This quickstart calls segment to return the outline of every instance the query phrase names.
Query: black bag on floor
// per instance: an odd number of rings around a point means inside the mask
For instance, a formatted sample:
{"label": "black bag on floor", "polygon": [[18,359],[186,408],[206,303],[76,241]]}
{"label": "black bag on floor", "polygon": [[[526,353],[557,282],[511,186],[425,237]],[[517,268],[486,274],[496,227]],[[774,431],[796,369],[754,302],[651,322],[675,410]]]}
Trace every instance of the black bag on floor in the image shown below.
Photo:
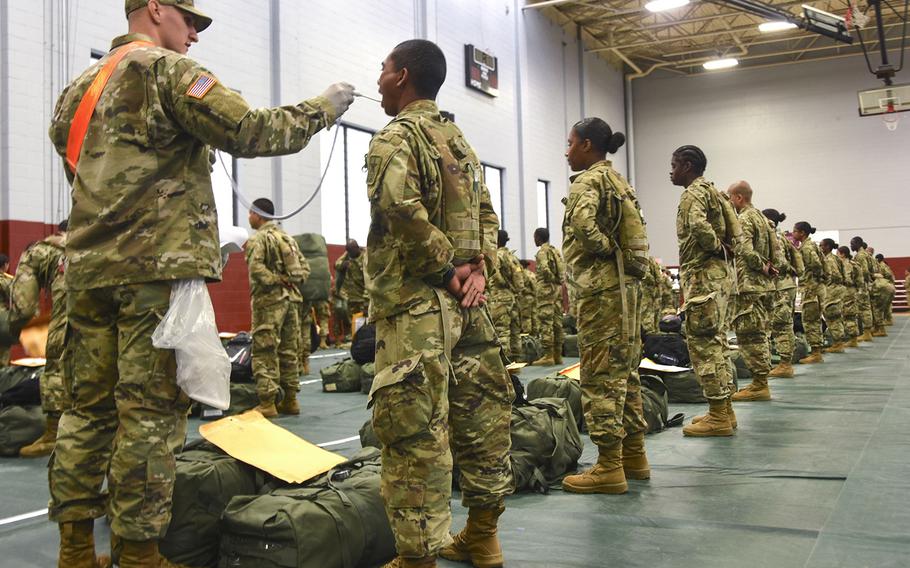
{"label": "black bag on floor", "polygon": [[567,335],[564,337],[563,350],[563,356],[568,357],[579,357],[578,335]]}
{"label": "black bag on floor", "polygon": [[655,333],[645,337],[643,344],[643,350],[646,357],[659,364],[686,367],[690,366],[690,358],[686,341],[684,337],[678,333]]}
{"label": "black bag on floor", "polygon": [[527,386],[526,399],[530,401],[542,398],[561,398],[567,400],[575,418],[577,426],[580,432],[584,432],[586,427],[582,407],[582,396],[579,381],[559,375],[554,375],[531,380]]}
{"label": "black bag on floor", "polygon": [[41,437],[45,429],[45,417],[40,406],[7,406],[0,409],[0,457],[14,457],[18,455],[21,448],[31,444]]}
{"label": "black bag on floor", "polygon": [[558,398],[544,398],[530,401],[527,406],[516,406],[512,408],[510,431],[512,444],[510,457],[516,492],[530,489],[542,493],[548,492],[551,485],[558,482],[567,474],[575,469],[582,452],[582,440],[573,414],[567,400]]}
{"label": "black bag on floor", "polygon": [[7,390],[0,395],[0,407],[15,406],[22,406],[24,407],[41,405],[40,385],[40,380],[41,371],[33,371],[27,375],[25,379]]}
{"label": "black bag on floor", "polygon": [[543,356],[543,351],[540,342],[538,338],[530,335],[523,334],[520,338],[522,353],[520,362],[531,363]]}
{"label": "black bag on floor", "polygon": [[362,387],[362,371],[360,365],[351,359],[347,359],[321,369],[320,373],[322,380],[324,392],[359,392]]}
{"label": "black bag on floor", "polygon": [[345,568],[377,566],[392,559],[396,555],[395,543],[380,491],[380,455],[378,450],[370,448],[361,451],[352,459],[337,466],[324,475],[302,485],[290,485],[260,496],[242,496],[233,498],[222,516],[221,561],[219,566],[226,568]]}
{"label": "black bag on floor", "polygon": [[233,383],[249,383],[253,382],[252,366],[252,339],[251,335],[245,332],[240,332],[233,338],[228,341],[225,347],[228,357],[231,362],[231,368],[230,381]]}
{"label": "black bag on floor", "polygon": [[374,324],[367,323],[360,327],[354,334],[350,351],[353,360],[360,365],[375,362],[376,336],[376,329]]}
{"label": "black bag on floor", "polygon": [[643,410],[644,416],[648,424],[648,429],[646,433],[655,433],[670,427],[682,425],[684,416],[681,412],[670,418],[668,414],[668,405],[669,401],[668,390],[662,379],[654,375],[641,375],[641,379]]}
{"label": "black bag on floor", "polygon": [[176,475],[170,524],[164,537],[159,543],[160,553],[173,563],[195,567],[216,567],[218,562],[220,537],[219,524],[221,516],[231,499],[236,496],[257,494],[263,486],[265,475],[253,467],[233,458],[209,443],[202,441],[191,445],[176,457]]}
{"label": "black bag on floor", "polygon": [[40,378],[45,366],[34,367],[30,367],[15,365],[11,365],[4,367],[0,367],[0,395],[22,383],[30,379],[35,379]]}

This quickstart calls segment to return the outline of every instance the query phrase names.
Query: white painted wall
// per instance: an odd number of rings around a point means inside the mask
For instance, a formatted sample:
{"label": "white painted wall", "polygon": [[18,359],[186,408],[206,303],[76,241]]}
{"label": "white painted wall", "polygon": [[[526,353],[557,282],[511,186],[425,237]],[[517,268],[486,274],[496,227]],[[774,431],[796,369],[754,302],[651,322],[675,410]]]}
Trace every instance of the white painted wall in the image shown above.
{"label": "white painted wall", "polygon": [[[449,75],[439,97],[440,107],[455,113],[457,121],[483,161],[505,169],[505,228],[513,235],[510,245],[527,258],[536,251],[531,236],[537,220],[535,188],[537,178],[550,181],[550,222],[553,243],[561,243],[562,197],[566,194],[568,172],[563,158],[567,129],[581,117],[581,84],[588,113],[600,115],[618,130],[624,130],[621,74],[599,59],[585,55],[585,81],[579,81],[578,52],[574,33],[566,33],[534,10],[520,10],[521,0],[280,0],[280,101],[287,105],[318,94],[331,82],[345,79],[363,92],[375,96],[380,63],[396,43],[422,34],[440,45],[448,59]],[[10,141],[0,154],[0,186],[11,188],[0,200],[0,219],[55,223],[69,213],[69,192],[59,160],[47,139],[47,128],[59,91],[89,64],[91,50],[107,51],[112,38],[127,31],[121,1],[87,0],[80,2],[0,0],[6,13],[0,28],[8,43],[7,74],[0,79],[0,102],[10,118],[0,125],[1,140]],[[269,106],[272,100],[270,1],[198,0],[198,5],[216,20],[189,53],[206,66],[225,84],[240,91],[252,106]],[[321,173],[320,158],[328,146],[317,141],[296,156],[238,161],[238,179],[247,197],[273,196],[273,168],[280,163],[282,178],[280,211],[300,205],[313,191]],[[500,60],[500,95],[493,99],[464,86],[464,43],[491,50]],[[378,104],[360,98],[342,120],[375,131],[388,122]],[[324,224],[343,221],[323,214],[319,197],[300,215],[284,223],[289,232],[320,231]],[[624,150],[615,159],[621,171],[625,169]],[[239,211],[240,224],[246,225],[246,211]],[[323,191],[336,190],[328,183]]]}
{"label": "white painted wall", "polygon": [[[650,77],[633,82],[636,185],[648,224],[653,253],[674,265],[677,261],[675,218],[680,190],[669,183],[669,165],[672,151],[683,144],[695,144],[704,150],[708,160],[706,176],[722,190],[738,179],[748,180],[755,191],[754,203],[760,208],[772,207],[787,213],[786,225],[805,219],[820,230],[839,230],[843,243],[857,233],[885,256],[910,256],[910,200],[907,158],[910,153],[910,118],[907,114],[896,132],[888,132],[879,118],[859,118],[856,91],[882,85],[866,71],[862,57],[837,60],[763,69],[706,74],[695,77]],[[907,82],[906,72],[896,82]]]}

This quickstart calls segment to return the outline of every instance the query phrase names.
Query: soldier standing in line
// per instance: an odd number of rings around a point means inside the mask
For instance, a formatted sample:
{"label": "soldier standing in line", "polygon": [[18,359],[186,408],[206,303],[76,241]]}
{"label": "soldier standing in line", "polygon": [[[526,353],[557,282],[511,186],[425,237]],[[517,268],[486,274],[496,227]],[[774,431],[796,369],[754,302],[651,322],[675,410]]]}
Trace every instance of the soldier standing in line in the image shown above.
{"label": "soldier standing in line", "polygon": [[[303,290],[299,288],[301,299],[299,302],[295,302],[298,310],[298,328],[299,332],[298,343],[298,370],[300,374],[305,376],[310,374],[310,368],[309,359],[312,353],[312,327],[314,319],[313,310],[313,304],[306,300],[303,294]],[[301,266],[305,263],[308,267],[308,262],[301,253]]]}
{"label": "soldier standing in line", "polygon": [[[282,413],[296,415],[300,412],[297,396],[299,389],[299,371],[298,367],[300,334],[299,311],[302,298],[298,287],[309,277],[310,269],[296,242],[281,229],[277,223],[264,215],[274,215],[274,205],[269,199],[261,198],[254,201],[249,214],[249,225],[257,231],[246,244],[246,259],[248,264],[252,310],[252,368],[260,403],[255,409],[268,419]],[[281,403],[275,407],[280,388],[285,392]]]}
{"label": "soldier standing in line", "polygon": [[679,305],[678,292],[674,290],[672,273],[667,269],[663,269],[661,275],[660,281],[661,297],[661,316],[668,315],[674,315],[678,312]]}
{"label": "soldier standing in line", "polygon": [[[334,122],[353,100],[353,86],[334,84],[320,97],[278,108],[251,109],[241,96],[185,54],[211,21],[188,0],[124,0],[130,32],[113,40],[111,52],[69,84],[58,100],[49,134],[58,154],[66,159],[66,171],[73,191],[66,250],[67,313],[69,333],[65,382],[72,386],[72,400],[60,420],[56,447],[49,466],[50,516],[60,527],[59,566],[95,566],[93,519],[107,515],[114,535],[122,542],[120,567],[159,566],[158,540],[168,528],[176,463],[168,440],[185,426],[189,400],[177,386],[175,351],[153,348],[151,336],[169,307],[172,283],[185,279],[219,280],[222,269],[209,159],[211,146],[240,157],[271,156],[299,152],[316,133]],[[83,100],[94,115],[74,117]]]}
{"label": "soldier standing in line", "polygon": [[894,278],[889,266],[883,262],[883,255],[879,254],[873,259],[876,270],[870,292],[870,298],[873,309],[874,320],[873,337],[884,337],[888,335],[885,329],[890,315],[892,300],[895,294]]}
{"label": "soldier standing in line", "polygon": [[543,353],[542,357],[532,363],[532,365],[548,366],[561,364],[564,334],[563,325],[563,285],[566,280],[566,269],[560,252],[549,243],[549,230],[542,227],[534,231],[534,240],[539,249],[535,257],[538,288],[538,317],[540,324],[540,340]]}
{"label": "soldier standing in line", "polygon": [[539,334],[539,325],[536,308],[537,304],[536,300],[538,292],[538,288],[536,274],[530,268],[530,261],[522,259],[520,263],[522,267],[524,275],[525,288],[519,298],[519,303],[521,307],[522,325],[522,333],[530,335],[537,338]]}
{"label": "soldier standing in line", "polygon": [[[875,258],[878,263],[880,274],[891,284],[891,288],[895,288],[896,282],[895,276],[893,271],[887,263],[883,255],[881,254],[876,254]],[[893,308],[892,306],[895,290],[891,294],[884,309],[883,319],[884,325],[889,326],[893,325]]]}
{"label": "soldier standing in line", "polygon": [[[8,273],[9,267],[9,257],[5,254],[0,254],[0,317],[6,317],[8,321],[8,316],[10,301],[10,288],[14,277]],[[8,366],[10,361],[10,354],[11,346],[5,345],[0,345],[0,368]]]}
{"label": "soldier standing in line", "polygon": [[50,455],[55,446],[60,416],[66,409],[68,399],[64,382],[62,365],[66,334],[66,294],[64,272],[65,263],[64,250],[66,240],[67,220],[58,225],[59,232],[31,245],[23,254],[19,262],[16,275],[10,288],[10,327],[19,330],[40,312],[40,293],[42,289],[51,295],[51,319],[49,325],[45,352],[46,364],[39,380],[41,403],[46,419],[45,431],[39,439],[20,450],[20,457],[38,457]]}
{"label": "soldier standing in line", "polygon": [[870,292],[874,277],[877,268],[872,257],[866,250],[867,246],[861,236],[854,236],[850,242],[850,247],[854,254],[854,261],[859,265],[863,275],[863,282],[860,288],[859,301],[859,310],[863,328],[863,333],[858,339],[859,342],[865,342],[872,341],[873,336],[872,331],[874,327],[874,316],[871,305]]}
{"label": "soldier standing in line", "polygon": [[522,292],[524,284],[521,268],[513,254],[506,246],[509,239],[508,233],[500,228],[498,232],[498,246],[495,259],[496,271],[489,281],[488,291],[489,309],[503,350],[512,360],[516,360],[522,353],[520,338],[520,323],[518,314],[517,299]]}
{"label": "soldier standing in line", "polygon": [[[378,82],[384,111],[394,119],[372,138],[367,156],[367,189],[371,207],[367,267],[372,322],[376,324],[376,374],[370,395],[373,428],[383,445],[381,490],[395,538],[398,556],[388,567],[436,567],[436,556],[489,568],[504,564],[497,534],[498,519],[505,509],[505,496],[512,491],[509,424],[514,392],[485,300],[486,279],[494,275],[498,221],[483,180],[481,163],[457,126],[442,116],[434,100],[446,77],[446,59],[437,45],[423,39],[401,42],[384,61]],[[450,534],[453,453],[459,467],[462,502],[468,509],[467,526],[453,538]]]}
{"label": "soldier standing in line", "polygon": [[761,211],[774,229],[779,249],[781,253],[777,276],[775,280],[775,299],[770,320],[771,340],[780,357],[780,362],[769,372],[769,377],[790,378],[794,376],[792,361],[795,345],[795,336],[793,325],[797,287],[797,279],[803,275],[804,267],[802,256],[787,236],[777,230],[780,224],[786,219],[786,215],[774,209],[766,209]]}
{"label": "soldier standing in line", "polygon": [[709,404],[709,412],[682,429],[685,436],[733,436],[736,420],[730,400],[731,372],[725,356],[726,340],[722,322],[726,311],[726,289],[731,278],[727,259],[733,254],[731,238],[741,233],[741,227],[724,212],[722,198],[712,183],[703,178],[707,163],[704,153],[697,146],[682,146],[672,154],[670,178],[673,184],[685,188],[680,199],[676,225],[679,244],[680,278],[686,316],[685,327],[692,364]]}
{"label": "soldier standing in line", "polygon": [[817,231],[808,222],[802,221],[796,223],[792,232],[793,236],[801,243],[799,248],[804,264],[804,273],[799,283],[801,295],[802,324],[805,331],[806,338],[811,348],[811,353],[798,362],[805,364],[815,364],[824,362],[822,355],[822,350],[824,346],[824,338],[822,330],[822,309],[826,302],[827,293],[825,285],[826,277],[825,261],[817,245],[809,236]]}
{"label": "soldier standing in line", "polygon": [[771,396],[768,378],[771,368],[770,333],[769,324],[775,298],[775,280],[779,273],[778,267],[783,264],[776,234],[764,216],[752,204],[753,190],[747,182],[739,181],[729,187],[727,193],[738,215],[742,229],[743,237],[736,251],[737,290],[733,299],[732,322],[736,334],[738,346],[752,375],[752,382],[732,395],[732,401],[770,401]]}
{"label": "soldier standing in line", "polygon": [[846,293],[846,274],[843,270],[843,266],[834,252],[839,247],[831,238],[821,240],[820,247],[825,262],[827,278],[826,284],[827,296],[824,308],[825,321],[832,337],[833,344],[822,351],[825,353],[843,353],[848,341],[844,323],[843,306]]}
{"label": "soldier standing in line", "polygon": [[659,285],[661,277],[660,267],[654,258],[650,256],[649,261],[649,268],[641,282],[641,294],[642,294],[640,319],[642,328],[646,334],[653,334],[659,332],[658,323],[660,316],[660,296],[661,290]]}
{"label": "soldier standing in line", "polygon": [[345,251],[335,262],[336,293],[336,299],[343,299],[345,310],[336,310],[336,317],[340,319],[341,325],[344,332],[344,342],[351,341],[353,333],[352,319],[355,314],[367,315],[368,300],[364,277],[364,256],[359,245],[356,240],[351,239],[346,242]]}
{"label": "soldier standing in line", "polygon": [[861,272],[852,260],[849,247],[841,246],[837,250],[837,257],[841,265],[844,276],[845,291],[843,305],[843,315],[845,332],[847,339],[845,347],[858,347],[857,338],[859,334],[857,303],[857,298],[861,281]]}
{"label": "soldier standing in line", "polygon": [[562,487],[568,492],[620,494],[628,490],[627,479],[649,479],[650,471],[644,445],[644,434],[647,428],[643,413],[640,381],[637,372],[641,351],[640,345],[642,281],[656,263],[648,257],[648,241],[644,222],[633,189],[606,158],[607,153],[613,154],[625,143],[625,136],[599,118],[587,118],[573,125],[566,156],[572,170],[582,172],[571,177],[563,225],[563,248],[567,265],[572,270],[577,301],[582,400],[585,419],[592,442],[598,447],[598,461],[590,470],[564,478]]}

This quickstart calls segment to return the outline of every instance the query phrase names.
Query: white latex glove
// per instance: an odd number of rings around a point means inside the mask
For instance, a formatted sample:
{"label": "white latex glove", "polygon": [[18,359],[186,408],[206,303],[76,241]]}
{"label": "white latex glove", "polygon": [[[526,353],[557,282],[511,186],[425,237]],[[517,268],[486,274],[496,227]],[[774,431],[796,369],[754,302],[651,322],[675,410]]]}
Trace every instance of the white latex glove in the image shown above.
{"label": "white latex glove", "polygon": [[340,82],[331,85],[326,89],[322,95],[332,104],[336,112],[336,117],[341,116],[349,107],[355,98],[353,94],[355,87],[345,82]]}

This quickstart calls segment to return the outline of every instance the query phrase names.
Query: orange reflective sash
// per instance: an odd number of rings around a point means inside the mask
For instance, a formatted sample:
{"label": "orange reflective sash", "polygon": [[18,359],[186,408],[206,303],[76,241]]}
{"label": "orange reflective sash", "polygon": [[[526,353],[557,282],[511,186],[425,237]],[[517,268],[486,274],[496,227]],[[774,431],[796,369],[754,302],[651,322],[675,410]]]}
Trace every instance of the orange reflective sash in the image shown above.
{"label": "orange reflective sash", "polygon": [[116,67],[123,58],[135,48],[155,45],[147,41],[136,41],[124,45],[113,54],[109,58],[103,67],[98,73],[81,100],[71,123],[67,143],[66,161],[72,173],[75,174],[81,151],[87,132],[89,124],[101,95]]}

